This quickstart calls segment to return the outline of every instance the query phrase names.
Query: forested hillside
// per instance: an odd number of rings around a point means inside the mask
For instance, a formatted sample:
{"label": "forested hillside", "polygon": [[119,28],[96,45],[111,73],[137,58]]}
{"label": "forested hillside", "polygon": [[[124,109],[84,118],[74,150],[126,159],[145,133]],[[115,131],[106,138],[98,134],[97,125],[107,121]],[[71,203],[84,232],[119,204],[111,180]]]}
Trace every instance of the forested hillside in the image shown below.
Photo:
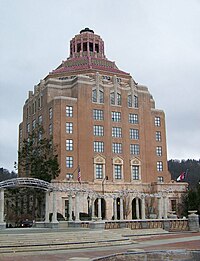
{"label": "forested hillside", "polygon": [[171,174],[172,178],[172,180],[176,180],[179,175],[183,172],[186,172],[188,169],[188,173],[183,181],[183,182],[187,182],[189,183],[189,187],[192,188],[196,187],[199,184],[200,180],[200,160],[195,160],[191,159],[185,160],[178,161],[180,160],[174,160],[172,159],[168,161],[168,168]]}

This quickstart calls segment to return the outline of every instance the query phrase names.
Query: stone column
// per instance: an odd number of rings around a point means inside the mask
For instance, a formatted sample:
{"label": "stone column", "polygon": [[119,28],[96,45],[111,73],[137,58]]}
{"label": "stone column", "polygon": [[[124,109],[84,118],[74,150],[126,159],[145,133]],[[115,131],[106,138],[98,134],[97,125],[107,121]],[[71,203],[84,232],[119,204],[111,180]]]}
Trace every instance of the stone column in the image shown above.
{"label": "stone column", "polygon": [[158,219],[162,219],[162,204],[163,206],[162,202],[163,200],[162,196],[160,197],[158,197]]}
{"label": "stone column", "polygon": [[68,196],[69,208],[68,207],[69,214],[68,212],[69,216],[68,221],[72,221],[72,196],[70,193]]}
{"label": "stone column", "polygon": [[94,206],[94,203],[95,199],[93,198],[91,198],[91,219],[94,220],[95,220]]}
{"label": "stone column", "polygon": [[2,187],[0,190],[0,224],[4,223],[4,190]]}
{"label": "stone column", "polygon": [[141,207],[142,212],[141,210],[142,219],[146,219],[145,212],[145,197],[142,197],[141,201],[142,199],[142,209]]}
{"label": "stone column", "polygon": [[80,214],[79,207],[79,197],[78,192],[75,196],[75,221],[80,221],[79,214]]}
{"label": "stone column", "polygon": [[56,192],[57,191],[53,190],[53,210],[52,223],[58,223],[57,216],[57,207],[56,196]]}
{"label": "stone column", "polygon": [[102,214],[101,211],[102,213],[101,208],[101,198],[98,198],[98,219],[101,220],[102,218]]}
{"label": "stone column", "polygon": [[49,223],[49,191],[46,191],[45,194],[45,223]]}
{"label": "stone column", "polygon": [[117,204],[116,206],[117,202],[116,198],[114,198],[113,201],[113,210],[114,220],[117,220]]}
{"label": "stone column", "polygon": [[123,203],[123,199],[121,196],[120,201],[120,220],[123,220],[124,218],[124,212]]}
{"label": "stone column", "polygon": [[165,220],[167,218],[168,208],[168,203],[167,205],[168,201],[167,203],[168,199],[167,196],[164,196],[163,199],[163,204],[164,216]]}
{"label": "stone column", "polygon": [[139,198],[136,198],[136,215],[137,219],[140,219],[139,210]]}

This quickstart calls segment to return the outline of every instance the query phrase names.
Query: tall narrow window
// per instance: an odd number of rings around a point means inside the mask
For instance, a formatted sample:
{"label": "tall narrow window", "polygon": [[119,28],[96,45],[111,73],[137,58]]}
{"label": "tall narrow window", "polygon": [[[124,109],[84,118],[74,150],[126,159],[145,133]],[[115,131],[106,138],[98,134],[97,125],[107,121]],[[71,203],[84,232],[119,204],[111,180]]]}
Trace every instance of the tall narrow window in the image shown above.
{"label": "tall narrow window", "polygon": [[42,116],[41,114],[38,118],[38,124],[41,125],[42,125]]}
{"label": "tall narrow window", "polygon": [[66,159],[66,168],[72,168],[73,166],[73,157],[71,156],[67,156]]}
{"label": "tall narrow window", "polygon": [[138,108],[138,98],[135,94],[134,96],[134,107],[137,108]]}
{"label": "tall narrow window", "polygon": [[132,179],[135,180],[139,180],[139,166],[135,165],[132,165]]}
{"label": "tall narrow window", "polygon": [[92,102],[97,102],[97,90],[95,89],[96,90],[92,90]]}
{"label": "tall narrow window", "polygon": [[156,155],[158,156],[162,156],[162,147],[161,146],[157,146],[156,149]]}
{"label": "tall narrow window", "polygon": [[156,141],[161,141],[161,132],[160,131],[156,131]]}
{"label": "tall narrow window", "polygon": [[127,102],[128,107],[132,107],[132,95],[128,95]]}
{"label": "tall narrow window", "polygon": [[155,119],[155,126],[159,126],[157,127],[161,126],[161,121],[160,117],[156,116]]}
{"label": "tall narrow window", "polygon": [[158,161],[157,164],[157,171],[159,172],[163,171],[163,162],[162,161]]}
{"label": "tall narrow window", "polygon": [[66,122],[66,133],[71,134],[73,133],[73,123],[71,122]]}
{"label": "tall narrow window", "polygon": [[99,93],[99,103],[104,103],[104,92],[100,90]]}
{"label": "tall narrow window", "polygon": [[117,105],[121,105],[121,94],[119,93],[117,93]]}
{"label": "tall narrow window", "polygon": [[66,117],[73,117],[73,107],[71,106],[66,106]]}
{"label": "tall narrow window", "polygon": [[73,149],[73,140],[71,139],[67,139],[66,142],[66,150],[68,151],[72,151]]}
{"label": "tall narrow window", "polygon": [[96,164],[96,179],[103,179],[103,164]]}
{"label": "tall narrow window", "polygon": [[49,135],[52,135],[52,124],[49,124]]}
{"label": "tall narrow window", "polygon": [[111,105],[115,105],[115,95],[113,91],[111,94],[110,92],[110,103]]}
{"label": "tall narrow window", "polygon": [[114,165],[115,177],[115,179],[122,179],[122,165],[116,165],[118,164]]}
{"label": "tall narrow window", "polygon": [[49,110],[49,119],[52,119],[53,113],[53,111],[51,107]]}

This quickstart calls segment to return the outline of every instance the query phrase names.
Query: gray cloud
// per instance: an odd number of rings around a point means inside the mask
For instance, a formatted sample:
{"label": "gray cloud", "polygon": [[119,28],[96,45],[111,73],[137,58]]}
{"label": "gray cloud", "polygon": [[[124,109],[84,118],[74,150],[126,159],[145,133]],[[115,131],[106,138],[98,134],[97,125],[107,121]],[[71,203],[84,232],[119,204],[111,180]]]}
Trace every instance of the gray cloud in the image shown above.
{"label": "gray cloud", "polygon": [[200,113],[199,101],[200,91],[199,85],[200,79],[200,54],[199,50],[200,42],[200,2],[196,0],[170,0],[166,1],[148,0],[132,0],[116,1],[99,0],[95,1],[87,0],[83,1],[49,0],[20,0],[16,1],[8,0],[1,0],[0,7],[0,58],[0,88],[1,92],[0,115],[1,132],[0,139],[0,166],[13,170],[13,163],[17,158],[17,147],[18,125],[22,118],[22,106],[27,96],[28,90],[32,90],[34,86],[63,60],[67,58],[69,53],[69,40],[84,27],[90,27],[105,40],[106,54],[109,59],[114,60],[120,69],[130,72],[137,82],[147,85],[155,99],[157,108],[163,109],[166,114],[168,149],[168,158],[194,158],[199,159],[199,153],[200,141],[199,137]]}

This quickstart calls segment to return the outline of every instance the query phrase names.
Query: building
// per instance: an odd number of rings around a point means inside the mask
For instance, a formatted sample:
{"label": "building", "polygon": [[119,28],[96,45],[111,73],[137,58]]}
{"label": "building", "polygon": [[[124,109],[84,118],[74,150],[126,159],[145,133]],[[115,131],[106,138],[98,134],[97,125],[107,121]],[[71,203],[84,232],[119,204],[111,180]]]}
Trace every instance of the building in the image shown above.
{"label": "building", "polygon": [[[52,183],[58,188],[57,197],[57,211],[70,220],[73,212],[77,221],[80,213],[90,213],[91,218],[115,219],[157,217],[167,217],[169,211],[176,210],[182,193],[186,190],[185,184],[173,182],[167,168],[167,156],[165,122],[165,116],[163,111],[155,108],[155,102],[147,87],[136,83],[130,74],[119,69],[115,63],[106,58],[104,50],[104,43],[101,37],[88,28],[85,28],[70,41],[70,56],[35,86],[34,91],[29,91],[29,95],[23,108],[23,120],[19,127],[19,150],[23,139],[27,137],[37,123],[42,124],[47,135],[52,135],[54,143],[57,147],[61,172],[58,178]],[[81,185],[78,181],[78,171],[81,176]]]}

